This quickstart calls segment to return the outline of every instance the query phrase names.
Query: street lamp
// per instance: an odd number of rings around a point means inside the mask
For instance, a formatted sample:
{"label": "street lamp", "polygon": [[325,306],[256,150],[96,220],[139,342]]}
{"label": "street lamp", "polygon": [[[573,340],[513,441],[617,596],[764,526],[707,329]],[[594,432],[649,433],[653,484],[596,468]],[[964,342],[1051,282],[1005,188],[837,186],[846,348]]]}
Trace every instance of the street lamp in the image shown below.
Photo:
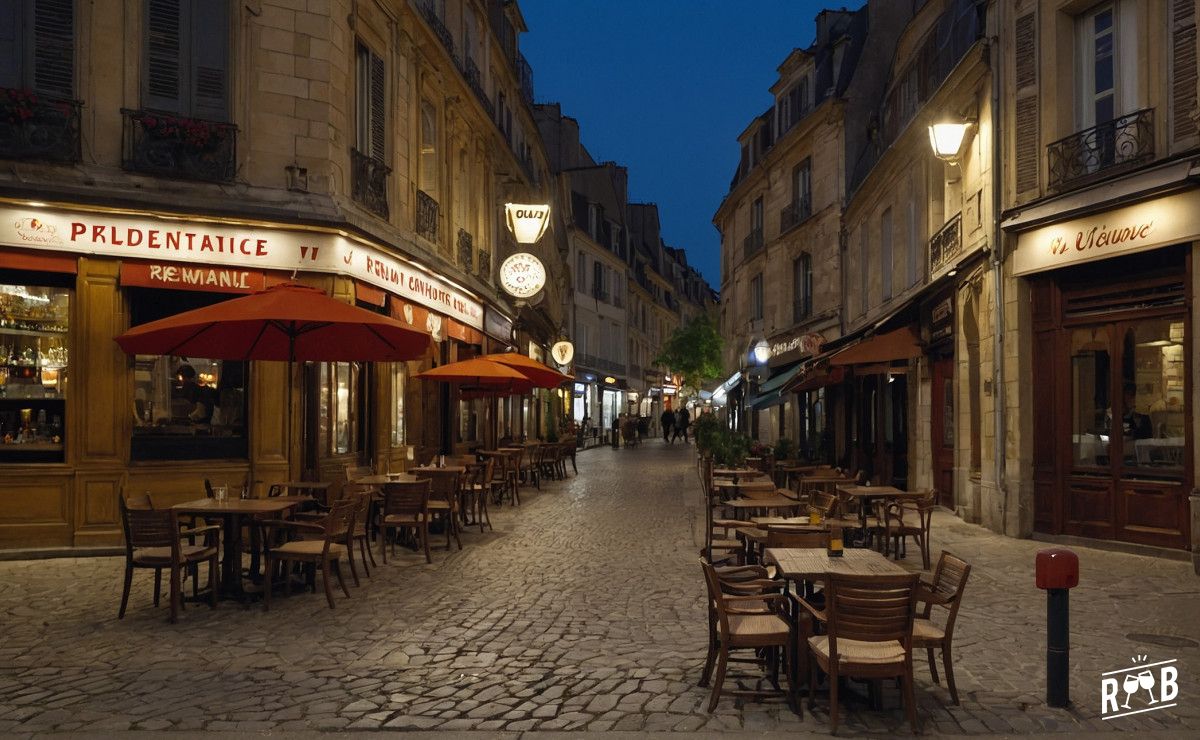
{"label": "street lamp", "polygon": [[967,121],[944,121],[928,126],[931,146],[935,156],[956,165],[964,139],[971,123]]}
{"label": "street lamp", "polygon": [[524,204],[506,203],[505,208],[507,225],[518,244],[535,244],[544,233],[548,225],[550,206],[542,204]]}
{"label": "street lamp", "polygon": [[752,348],[752,355],[756,363],[760,365],[766,364],[769,360],[771,356],[771,350],[769,345],[765,338],[757,341]]}

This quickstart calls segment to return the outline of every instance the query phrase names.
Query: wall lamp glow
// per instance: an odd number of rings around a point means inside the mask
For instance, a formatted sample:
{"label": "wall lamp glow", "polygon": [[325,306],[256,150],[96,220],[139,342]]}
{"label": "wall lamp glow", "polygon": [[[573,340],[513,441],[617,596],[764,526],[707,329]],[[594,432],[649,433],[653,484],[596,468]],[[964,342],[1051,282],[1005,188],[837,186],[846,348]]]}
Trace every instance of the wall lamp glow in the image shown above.
{"label": "wall lamp glow", "polygon": [[972,124],[970,121],[944,121],[928,126],[931,147],[935,155],[940,159],[956,164],[959,158],[959,154],[968,131]]}

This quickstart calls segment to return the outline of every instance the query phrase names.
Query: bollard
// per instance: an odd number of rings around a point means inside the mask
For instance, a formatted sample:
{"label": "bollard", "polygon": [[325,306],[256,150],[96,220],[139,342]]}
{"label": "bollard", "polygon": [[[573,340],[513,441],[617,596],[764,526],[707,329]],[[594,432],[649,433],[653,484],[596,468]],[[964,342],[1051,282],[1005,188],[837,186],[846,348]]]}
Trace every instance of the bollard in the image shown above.
{"label": "bollard", "polygon": [[1078,556],[1066,548],[1049,548],[1038,552],[1036,558],[1036,586],[1047,591],[1047,674],[1046,699],[1048,706],[1060,708],[1065,707],[1070,703],[1069,694],[1069,589],[1078,585],[1079,575]]}

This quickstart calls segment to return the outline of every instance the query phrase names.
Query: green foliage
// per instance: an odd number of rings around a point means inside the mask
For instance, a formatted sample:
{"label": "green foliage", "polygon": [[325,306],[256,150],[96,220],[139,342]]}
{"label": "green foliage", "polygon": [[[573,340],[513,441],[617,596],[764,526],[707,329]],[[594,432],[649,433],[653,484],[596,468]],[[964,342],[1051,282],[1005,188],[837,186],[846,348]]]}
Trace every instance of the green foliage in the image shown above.
{"label": "green foliage", "polygon": [[724,423],[713,414],[702,414],[693,425],[696,444],[702,455],[711,456],[717,466],[732,466],[742,464],[750,449],[751,442],[747,436],[730,430]]}
{"label": "green foliage", "polygon": [[713,414],[700,414],[691,427],[697,447],[702,455],[709,455],[718,443],[721,432],[725,425]]}
{"label": "green foliage", "polygon": [[697,391],[705,381],[719,378],[723,372],[721,356],[723,341],[715,321],[711,316],[704,314],[675,330],[665,343],[655,361],[656,364],[682,376],[683,384]]}
{"label": "green foliage", "polygon": [[776,441],[774,448],[774,453],[777,460],[781,460],[790,459],[796,452],[793,441],[785,437]]}

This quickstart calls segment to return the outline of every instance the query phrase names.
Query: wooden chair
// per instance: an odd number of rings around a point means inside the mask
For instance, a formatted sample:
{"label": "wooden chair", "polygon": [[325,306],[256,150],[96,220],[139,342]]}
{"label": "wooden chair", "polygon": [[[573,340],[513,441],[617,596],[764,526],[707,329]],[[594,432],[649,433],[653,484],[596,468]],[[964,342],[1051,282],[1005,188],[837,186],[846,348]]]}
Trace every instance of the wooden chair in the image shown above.
{"label": "wooden chair", "polygon": [[[262,522],[269,532],[281,528],[318,533],[322,536],[318,539],[296,539],[270,548],[267,553],[266,574],[264,584],[264,610],[269,610],[273,576],[277,566],[282,564],[282,571],[290,593],[291,580],[289,572],[291,563],[307,564],[322,571],[322,580],[326,597],[330,608],[335,608],[331,578],[336,577],[341,588],[347,598],[351,596],[342,575],[340,565],[342,557],[350,556],[349,548],[345,543],[352,541],[355,517],[359,508],[359,502],[354,499],[343,499],[334,504],[320,524],[289,520],[270,520]],[[268,541],[274,541],[269,535]]]}
{"label": "wooden chair", "polygon": [[767,541],[765,547],[770,548],[828,548],[830,534],[827,532],[790,528],[785,525],[768,525],[767,530]]}
{"label": "wooden chair", "polygon": [[578,475],[576,460],[577,447],[575,441],[562,442],[561,444],[564,453],[562,469],[564,479],[566,475],[565,463],[568,457],[571,463],[573,474]]}
{"label": "wooden chair", "polygon": [[467,506],[475,523],[479,524],[480,532],[484,532],[485,521],[488,529],[493,530],[488,509],[488,500],[491,494],[495,463],[495,458],[488,458],[485,462],[472,464],[468,469],[468,476],[465,488],[467,499]]}
{"label": "wooden chair", "polygon": [[[127,607],[134,569],[141,568],[155,570],[154,606],[158,608],[160,601],[162,570],[169,570],[170,607],[169,622],[175,624],[182,605],[182,577],[185,568],[205,562],[209,563],[208,586],[211,608],[215,608],[217,603],[219,544],[220,526],[204,526],[189,530],[180,530],[178,515],[169,509],[154,509],[149,496],[143,496],[132,508],[123,495],[119,495],[119,503],[125,540],[126,560],[123,589],[118,618],[123,620]],[[183,539],[205,534],[204,545],[184,544]]]}
{"label": "wooden chair", "polygon": [[[926,648],[932,680],[938,684],[938,677],[933,649],[940,648],[947,680],[947,684],[953,703],[958,706],[959,700],[954,679],[951,652],[951,646],[954,627],[962,596],[971,568],[967,562],[948,552],[942,551],[931,584],[921,583],[917,594],[918,603],[923,605],[914,621],[913,632],[913,649]],[[931,619],[934,606],[947,610],[945,627],[938,627]]]}
{"label": "wooden chair", "polygon": [[355,517],[355,527],[347,541],[342,543],[349,547],[348,559],[353,579],[357,587],[360,583],[354,561],[354,547],[357,543],[362,565],[366,576],[370,577],[370,565],[377,565],[369,545],[369,541],[371,529],[370,512],[375,490],[374,486],[346,483],[341,490],[342,500],[353,500],[357,506]]}
{"label": "wooden chair", "polygon": [[393,533],[392,543],[393,553],[395,546],[395,536],[397,528],[412,528],[419,538],[424,551],[427,563],[431,563],[429,536],[430,514],[429,510],[430,480],[426,478],[415,482],[392,482],[383,485],[383,502],[379,525],[380,532],[378,536],[383,563],[387,563],[388,529]]}
{"label": "wooden chair", "polygon": [[819,491],[815,491],[811,493],[808,509],[814,509],[822,514],[822,516],[827,518],[833,515],[837,506],[837,497],[831,494]]}
{"label": "wooden chair", "polygon": [[545,445],[540,444],[526,446],[521,454],[519,466],[521,476],[527,484],[532,481],[537,489],[540,490],[541,468]]}
{"label": "wooden chair", "polygon": [[370,465],[346,465],[344,471],[345,481],[351,483],[360,478],[372,475],[374,472]]}
{"label": "wooden chair", "polygon": [[[789,621],[785,618],[786,598],[783,594],[766,590],[778,586],[769,580],[760,587],[757,579],[744,589],[731,588],[729,582],[723,583],[712,563],[700,559],[705,576],[710,604],[716,616],[716,673],[708,706],[708,712],[714,711],[722,695],[763,697],[768,696],[782,696],[795,706],[795,681],[789,677],[787,692],[778,688],[778,669],[781,661],[780,650],[786,657],[794,654],[794,631]],[[769,679],[774,691],[748,690],[742,689],[726,691],[723,686],[733,650],[751,650],[765,653]],[[758,659],[750,659],[746,662],[761,663]]]}
{"label": "wooden chair", "polygon": [[461,551],[462,546],[458,530],[458,520],[460,513],[461,475],[457,472],[444,469],[422,470],[419,476],[431,480],[428,508],[432,516],[441,516],[445,519],[446,533],[446,549],[449,551],[452,537]]}
{"label": "wooden chair", "polygon": [[520,477],[524,461],[525,451],[525,447],[513,447],[509,448],[500,448],[504,451],[509,453],[509,462],[505,472],[510,481],[510,489],[512,496],[513,505],[519,505],[519,501]]}
{"label": "wooden chair", "polygon": [[[759,565],[748,565],[744,566],[718,567],[715,570],[725,592],[736,594],[747,593],[781,593],[784,584],[771,578],[766,567]],[[718,620],[715,601],[708,599],[708,649],[702,673],[697,685],[701,687],[708,687],[719,651]],[[770,613],[770,605],[764,603],[756,605],[751,602],[737,607],[738,613]],[[742,662],[743,659],[730,657],[730,662]],[[705,556],[701,551],[701,559]]]}
{"label": "wooden chair", "polygon": [[[937,496],[936,491],[927,491],[919,500],[889,501],[883,509],[884,519],[881,533],[885,542],[891,541],[894,559],[906,556],[906,538],[913,537],[922,556],[923,569],[928,570],[931,566],[929,546],[932,512],[936,506]],[[886,543],[883,552],[889,551]]]}
{"label": "wooden chair", "polygon": [[917,574],[864,576],[830,573],[825,586],[826,609],[820,611],[802,599],[797,602],[825,627],[825,634],[810,636],[807,641],[810,655],[809,700],[811,706],[814,699],[818,667],[829,675],[831,732],[836,733],[839,718],[838,685],[840,677],[855,677],[869,679],[897,678],[901,680],[906,711],[914,733],[918,732],[912,666],[913,622],[918,583]]}

